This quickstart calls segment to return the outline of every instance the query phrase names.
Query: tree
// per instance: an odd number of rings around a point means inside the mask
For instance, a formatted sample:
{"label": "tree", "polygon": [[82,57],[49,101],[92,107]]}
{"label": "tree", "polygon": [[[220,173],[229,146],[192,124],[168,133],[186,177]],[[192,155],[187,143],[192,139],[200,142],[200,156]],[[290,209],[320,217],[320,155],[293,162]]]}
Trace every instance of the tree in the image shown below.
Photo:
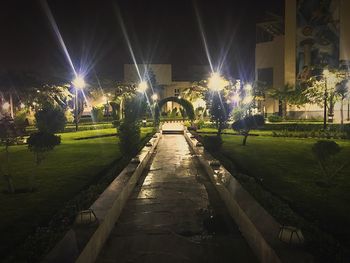
{"label": "tree", "polygon": [[287,106],[293,95],[293,87],[288,84],[286,85],[284,85],[282,89],[277,89],[273,88],[268,91],[270,97],[279,101],[282,103],[282,110],[281,114],[283,118],[285,118],[287,114]]}
{"label": "tree", "polygon": [[66,121],[65,114],[60,107],[56,107],[50,104],[45,104],[44,107],[35,114],[36,124],[37,127],[39,131],[47,133],[55,133],[63,131],[65,126]]}
{"label": "tree", "polygon": [[237,131],[242,135],[244,136],[242,144],[244,147],[246,144],[247,138],[249,135],[250,130],[259,128],[260,127],[264,125],[265,121],[263,116],[261,115],[254,115],[252,116],[248,116],[242,119],[236,121],[232,124],[232,128]]}
{"label": "tree", "polygon": [[338,175],[340,171],[344,169],[348,163],[346,163],[340,166],[338,164],[334,163],[334,158],[341,150],[340,146],[335,142],[333,141],[324,140],[320,140],[315,143],[312,148],[312,152],[317,160],[321,170],[324,176],[324,182],[326,186],[330,186],[333,179]]}
{"label": "tree", "polygon": [[68,87],[63,84],[67,81],[63,79],[59,79],[51,76],[48,78],[32,72],[10,71],[2,71],[0,74],[0,88],[2,96],[8,98],[10,105],[10,109],[11,117],[14,118],[16,106],[26,101],[35,102],[39,104],[48,102],[57,104],[62,106],[69,95]]}
{"label": "tree", "polygon": [[348,86],[348,80],[343,80],[337,85],[336,86],[336,91],[335,91],[337,95],[338,96],[340,97],[341,105],[340,111],[341,117],[341,125],[343,125],[344,121],[344,111],[343,109],[344,105],[344,101],[347,97],[349,93]]}
{"label": "tree", "polygon": [[231,104],[226,101],[223,90],[220,92],[214,92],[212,93],[212,97],[210,103],[210,111],[211,121],[214,122],[217,129],[217,136],[221,136],[222,131],[225,127],[228,120],[229,119],[232,108]]}
{"label": "tree", "polygon": [[159,120],[160,110],[166,102],[171,101],[173,101],[181,105],[185,111],[188,118],[192,121],[194,120],[195,116],[194,110],[192,104],[187,100],[183,98],[173,97],[168,97],[163,99],[158,102],[155,108],[155,119],[157,123]]}
{"label": "tree", "polygon": [[141,114],[141,110],[139,106],[139,99],[135,96],[126,99],[124,106],[124,115],[125,117],[120,125],[118,129],[119,142],[120,148],[123,154],[127,156],[132,156],[138,152],[138,150],[140,139],[140,126],[139,122]]}
{"label": "tree", "polygon": [[[31,134],[27,141],[29,151],[33,152],[35,156],[35,160],[37,167],[39,166],[46,157],[48,152],[53,151],[54,147],[60,144],[61,140],[60,136],[53,134],[63,130],[66,122],[65,115],[61,108],[51,105],[47,104],[40,110],[35,114],[36,122],[37,127],[39,131]],[[34,172],[30,178],[30,191],[34,191]]]}
{"label": "tree", "polygon": [[11,165],[9,153],[9,146],[14,144],[19,136],[20,136],[20,133],[15,124],[13,120],[9,117],[5,117],[0,120],[0,143],[5,146],[5,162],[1,161],[0,164],[0,171],[3,175],[7,183],[9,193],[14,193],[15,189],[13,183],[11,171]]}

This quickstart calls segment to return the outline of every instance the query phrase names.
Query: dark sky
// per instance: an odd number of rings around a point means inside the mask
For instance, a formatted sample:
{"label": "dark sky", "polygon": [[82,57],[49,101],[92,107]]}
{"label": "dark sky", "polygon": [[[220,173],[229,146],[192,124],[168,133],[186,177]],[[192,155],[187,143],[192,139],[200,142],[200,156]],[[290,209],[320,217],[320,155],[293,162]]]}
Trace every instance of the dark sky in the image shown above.
{"label": "dark sky", "polygon": [[[283,14],[283,0],[233,0],[229,1],[217,0],[213,1],[169,0],[158,1],[154,0],[130,0],[126,1],[100,0],[91,1],[85,0],[48,0],[47,2],[54,17],[76,69],[90,67],[89,75],[96,71],[98,75],[108,76],[118,80],[122,78],[122,64],[132,62],[120,24],[120,17],[122,17],[138,62],[161,63],[172,63],[176,75],[181,76],[187,65],[208,64],[199,29],[195,9],[197,9],[203,25],[214,66],[218,64],[226,50],[228,51],[222,70],[234,77],[245,75],[246,79],[252,74],[254,62],[255,30],[255,22],[264,16],[265,11],[271,11],[278,14]],[[25,70],[36,71],[47,74],[58,75],[71,70],[61,48],[40,0],[2,0],[0,6],[0,69]]]}

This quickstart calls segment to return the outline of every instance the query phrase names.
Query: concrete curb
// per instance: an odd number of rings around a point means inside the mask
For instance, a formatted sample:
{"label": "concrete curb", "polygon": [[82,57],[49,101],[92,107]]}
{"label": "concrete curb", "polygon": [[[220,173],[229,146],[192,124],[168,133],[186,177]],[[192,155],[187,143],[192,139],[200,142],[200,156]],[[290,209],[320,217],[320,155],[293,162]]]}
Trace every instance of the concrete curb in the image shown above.
{"label": "concrete curb", "polygon": [[228,171],[222,166],[215,171],[210,165],[210,161],[216,160],[201,146],[197,146],[198,141],[194,138],[191,138],[191,133],[185,131],[184,136],[211,180],[225,204],[231,216],[235,221],[239,227],[242,234],[260,261],[260,262],[273,263],[288,262],[308,263],[313,262],[312,256],[306,253],[301,249],[289,246],[278,239],[278,235],[280,230],[280,224],[252,197]]}
{"label": "concrete curb", "polygon": [[[94,229],[86,229],[86,231],[77,231],[73,228],[67,232],[63,238],[46,257],[43,261],[48,263],[65,262],[78,262],[89,263],[95,262],[103,246],[119,217],[124,206],[144,169],[147,165],[161,137],[161,133],[157,133],[157,138],[150,139],[151,146],[146,146],[141,150],[137,156],[140,161],[138,164],[129,163],[107,188],[92,205],[90,208],[96,216],[98,221],[98,226]],[[79,249],[79,235],[81,236],[88,235],[88,242]]]}

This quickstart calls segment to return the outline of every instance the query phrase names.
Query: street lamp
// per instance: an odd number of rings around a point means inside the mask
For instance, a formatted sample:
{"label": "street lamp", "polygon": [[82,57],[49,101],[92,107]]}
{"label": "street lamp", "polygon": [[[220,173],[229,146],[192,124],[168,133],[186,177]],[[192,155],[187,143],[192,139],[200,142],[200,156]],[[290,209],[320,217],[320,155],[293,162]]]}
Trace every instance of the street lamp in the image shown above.
{"label": "street lamp", "polygon": [[153,101],[157,101],[158,100],[158,96],[155,92],[151,97]]}
{"label": "street lamp", "polygon": [[141,81],[138,85],[137,91],[141,93],[144,93],[148,88],[147,82],[145,81]]}
{"label": "street lamp", "polygon": [[75,79],[72,82],[73,85],[75,89],[75,121],[76,131],[78,131],[78,92],[79,88],[81,90],[85,87],[85,83],[84,78],[78,75],[77,75]]}
{"label": "street lamp", "polygon": [[2,105],[3,110],[8,111],[10,107],[10,103],[6,102]]}
{"label": "street lamp", "polygon": [[324,83],[325,87],[324,92],[324,108],[323,125],[323,129],[325,130],[327,126],[327,101],[328,97],[327,84],[327,78],[328,78],[330,73],[328,69],[324,69],[323,72]]}
{"label": "street lamp", "polygon": [[218,92],[224,89],[229,83],[228,81],[221,76],[218,72],[213,72],[208,80],[208,88],[213,91],[217,91]]}

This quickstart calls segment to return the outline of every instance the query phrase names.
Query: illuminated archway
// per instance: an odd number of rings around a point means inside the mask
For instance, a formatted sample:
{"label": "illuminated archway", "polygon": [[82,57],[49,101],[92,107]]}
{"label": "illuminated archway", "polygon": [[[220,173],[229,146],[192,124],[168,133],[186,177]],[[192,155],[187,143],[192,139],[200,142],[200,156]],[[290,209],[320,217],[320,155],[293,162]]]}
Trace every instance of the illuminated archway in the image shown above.
{"label": "illuminated archway", "polygon": [[192,121],[195,119],[195,115],[194,110],[192,103],[185,99],[176,97],[168,97],[163,99],[158,102],[155,108],[155,117],[156,121],[159,121],[160,114],[160,110],[165,104],[166,103],[170,101],[175,102],[181,105],[184,109],[189,119]]}

